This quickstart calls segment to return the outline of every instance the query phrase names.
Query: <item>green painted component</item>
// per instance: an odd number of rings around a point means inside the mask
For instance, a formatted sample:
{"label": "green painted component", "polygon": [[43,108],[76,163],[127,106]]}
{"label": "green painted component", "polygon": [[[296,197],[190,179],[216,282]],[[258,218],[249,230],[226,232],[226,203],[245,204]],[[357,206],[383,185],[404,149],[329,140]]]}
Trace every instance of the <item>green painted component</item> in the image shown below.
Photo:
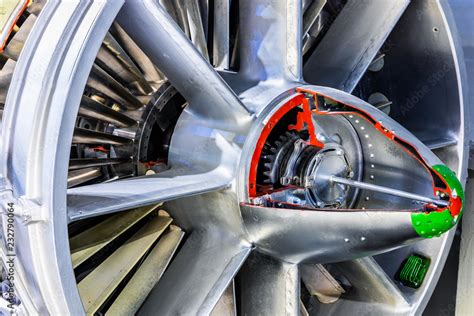
{"label": "green painted component", "polygon": [[398,273],[397,278],[403,285],[414,288],[419,288],[421,285],[425,277],[430,265],[430,259],[417,254],[413,254],[408,257],[404,262]]}
{"label": "green painted component", "polygon": [[460,182],[453,171],[444,165],[436,165],[431,167],[441,175],[448,185],[452,193],[454,193],[461,199],[462,207],[459,216],[452,217],[449,207],[441,211],[435,211],[427,213],[412,213],[411,218],[413,227],[417,234],[424,238],[430,238],[439,236],[455,226],[462,214],[464,206],[464,191]]}
{"label": "green painted component", "polygon": [[449,186],[452,192],[456,192],[454,193],[461,199],[462,205],[460,213],[456,221],[457,222],[462,215],[463,214],[465,197],[464,189],[463,188],[455,173],[445,165],[436,165],[432,167],[435,170],[442,176]]}
{"label": "green painted component", "polygon": [[422,237],[427,238],[431,238],[435,236],[439,236],[443,233],[447,231],[455,225],[455,221],[451,215],[449,209],[444,210],[440,212],[435,211],[428,213],[412,213],[411,218],[413,226],[416,232]]}

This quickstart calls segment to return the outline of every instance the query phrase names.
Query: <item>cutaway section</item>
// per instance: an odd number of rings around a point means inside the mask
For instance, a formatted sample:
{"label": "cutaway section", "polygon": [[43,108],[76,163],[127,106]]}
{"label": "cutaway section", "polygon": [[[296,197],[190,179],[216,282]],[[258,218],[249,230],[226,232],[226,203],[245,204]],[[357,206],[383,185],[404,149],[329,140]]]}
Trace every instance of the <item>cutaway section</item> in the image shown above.
{"label": "cutaway section", "polygon": [[330,176],[329,181],[346,185],[353,187],[370,191],[377,192],[409,199],[422,202],[433,204],[440,207],[444,207],[449,205],[448,201],[426,197],[408,192],[403,191],[389,188],[382,186],[367,183],[358,181],[351,180],[334,176]]}
{"label": "cutaway section", "polygon": [[[436,156],[419,141],[381,111],[369,105],[337,93],[332,97],[332,90],[324,88],[322,92],[318,92],[318,87],[297,90],[293,98],[286,102],[268,119],[257,142],[249,173],[249,204],[243,204],[243,210],[254,207],[253,213],[271,209],[320,210],[324,212],[338,212],[336,216],[351,217],[358,213],[362,218],[359,229],[363,232],[368,218],[365,214],[399,213],[401,223],[411,223],[405,232],[400,231],[400,235],[406,235],[401,239],[386,240],[386,244],[379,246],[388,250],[413,238],[413,232],[424,238],[439,236],[453,227],[462,211],[463,197],[462,188],[452,171],[440,163]],[[370,242],[366,251],[376,243]],[[359,151],[360,155],[354,154],[354,149]],[[393,222],[393,228],[399,223]]]}

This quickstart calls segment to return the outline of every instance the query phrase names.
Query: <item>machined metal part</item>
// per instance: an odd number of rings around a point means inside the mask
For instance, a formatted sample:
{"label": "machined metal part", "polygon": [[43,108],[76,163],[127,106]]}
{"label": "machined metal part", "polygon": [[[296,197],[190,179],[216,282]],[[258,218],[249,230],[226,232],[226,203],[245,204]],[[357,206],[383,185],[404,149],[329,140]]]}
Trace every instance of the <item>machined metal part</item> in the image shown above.
{"label": "machined metal part", "polygon": [[[30,29],[27,24],[13,35],[11,49],[22,49],[1,59],[9,67],[16,61],[5,102],[1,148],[3,194],[13,206],[2,206],[4,224],[10,208],[15,214],[16,253],[16,293],[22,302],[16,307],[30,314],[83,314],[105,309],[104,313],[181,314],[211,314],[219,305],[231,314],[237,311],[250,314],[298,314],[306,309],[300,298],[301,265],[328,264],[326,277],[341,296],[327,305],[313,299],[309,311],[329,315],[359,312],[402,314],[420,314],[438,280],[454,231],[441,235],[420,231],[413,216],[446,214],[451,228],[458,220],[460,189],[466,175],[463,72],[446,1],[363,1],[240,0],[238,7],[235,2],[181,1],[48,1]],[[310,118],[299,123],[296,116],[275,134],[281,135],[295,130],[313,137],[290,141],[293,148],[281,156],[287,167],[276,188],[258,178],[259,151],[291,105]],[[419,290],[408,289],[392,279],[401,261],[414,251],[431,258],[432,266]],[[162,155],[144,155],[163,159],[140,161],[143,151],[156,145],[165,148]],[[368,104],[374,91],[382,93],[392,104]],[[164,140],[157,137],[149,126],[156,123],[168,131]],[[154,214],[152,205],[163,202],[168,213]],[[447,183],[443,164],[456,172]],[[175,114],[166,106],[180,97]],[[68,230],[78,226],[79,232],[69,240]],[[354,290],[341,292],[334,280]],[[263,195],[254,194],[252,184],[258,185]],[[154,172],[139,172],[140,163]],[[372,65],[383,55],[382,68]],[[147,115],[158,111],[161,116],[153,120]],[[418,124],[423,111],[430,119]],[[376,191],[389,186],[391,195]],[[445,201],[435,197],[435,191],[445,195]],[[100,258],[111,246],[115,251]],[[93,269],[85,269],[94,260]]]}
{"label": "machined metal part", "polygon": [[388,194],[426,203],[431,203],[438,206],[448,206],[449,202],[444,200],[429,198],[415,194],[407,192],[389,188],[367,183],[356,181],[350,179],[333,176],[328,177],[329,182],[338,183],[367,190]]}

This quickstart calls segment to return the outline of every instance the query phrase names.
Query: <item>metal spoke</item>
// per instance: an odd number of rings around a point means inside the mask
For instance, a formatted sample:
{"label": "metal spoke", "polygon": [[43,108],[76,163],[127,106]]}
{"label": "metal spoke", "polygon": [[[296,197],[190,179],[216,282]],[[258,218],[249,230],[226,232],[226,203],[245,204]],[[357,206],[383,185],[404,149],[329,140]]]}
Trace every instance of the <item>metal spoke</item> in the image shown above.
{"label": "metal spoke", "polygon": [[327,86],[351,92],[355,87],[384,43],[386,39],[407,7],[409,0],[391,1],[369,1],[349,0],[340,13],[329,30],[308,60],[304,67],[304,76],[305,80],[314,84]]}
{"label": "metal spoke", "polygon": [[79,115],[96,119],[111,123],[119,127],[126,127],[134,125],[137,123],[135,120],[97,101],[86,96],[83,96],[81,100],[81,105],[79,109]]}
{"label": "metal spoke", "polygon": [[199,6],[198,0],[175,0],[175,7],[178,8],[177,12],[179,15],[183,30],[190,38],[192,42],[205,59],[209,61],[209,55],[207,49],[207,43],[205,34],[202,22],[203,22]]}
{"label": "metal spoke", "polygon": [[124,163],[131,162],[131,159],[125,158],[80,158],[78,159],[71,159],[69,163],[69,170],[74,170],[92,167],[96,167],[112,165],[120,164]]}
{"label": "metal spoke", "polygon": [[[251,251],[250,245],[232,237],[227,232],[212,229],[204,231],[198,230],[193,232],[187,240],[158,284],[150,294],[140,310],[141,315],[209,315],[216,304]],[[161,304],[155,304],[158,299]]]}
{"label": "metal spoke", "polygon": [[102,174],[100,170],[100,168],[85,168],[83,169],[77,170],[73,170],[68,172],[67,186],[68,188],[76,186],[87,182],[94,179],[99,178]]}
{"label": "metal spoke", "polygon": [[84,186],[68,190],[68,213],[69,221],[73,221],[150,204],[222,189],[228,186],[230,180],[228,175],[224,171],[217,169],[206,172],[202,171],[191,170],[186,168],[174,168],[155,175],[139,177],[108,183],[103,183]]}
{"label": "metal spoke", "polygon": [[327,1],[325,0],[314,0],[308,8],[304,13],[303,20],[303,36],[305,36],[309,31],[315,22],[322,10]]}
{"label": "metal spoke", "polygon": [[134,96],[130,91],[106,72],[98,66],[99,65],[94,64],[89,78],[87,84],[89,88],[91,88],[97,92],[105,95],[124,107],[131,110],[139,108],[143,106],[139,99]]}
{"label": "metal spoke", "polygon": [[[241,209],[243,218],[249,232],[259,250],[290,262],[300,262],[304,260],[309,260],[320,263],[333,262],[352,259],[389,250],[420,239],[413,228],[409,211],[371,210],[305,210],[279,209],[246,205],[242,205]],[[285,226],[278,224],[284,222]]]}
{"label": "metal spoke", "polygon": [[[166,76],[177,90],[182,94],[189,103],[190,110],[201,116],[206,115],[214,118],[222,128],[231,128],[249,116],[245,107],[231,89],[196,49],[162,7],[157,2],[127,1],[123,7],[118,17],[118,22],[137,44],[147,53],[150,58]],[[150,31],[153,31],[153,41],[149,36]],[[130,16],[138,17],[130,20]]]}
{"label": "metal spoke", "polygon": [[304,13],[303,20],[303,40],[302,49],[304,55],[308,51],[314,42],[322,27],[320,18],[320,14],[323,8],[327,1],[325,0],[314,0]]}
{"label": "metal spoke", "polygon": [[118,136],[100,132],[90,130],[81,128],[75,128],[72,142],[76,144],[92,144],[99,145],[103,144],[118,145],[116,146],[125,145],[132,143],[130,139]]}
{"label": "metal spoke", "polygon": [[144,76],[131,59],[127,53],[110,33],[108,33],[104,39],[103,44],[97,55],[97,61],[101,66],[103,68],[108,70],[108,72],[113,74],[118,77],[120,81],[143,94],[148,94],[153,92],[153,88],[149,84]]}
{"label": "metal spoke", "polygon": [[240,4],[240,72],[248,78],[261,81],[272,79],[285,79],[291,81],[300,81],[302,77],[302,70],[301,29],[302,5],[300,0],[242,0]]}
{"label": "metal spoke", "polygon": [[111,34],[120,42],[120,44],[133,59],[135,61],[149,83],[156,88],[162,83],[164,79],[162,75],[158,72],[153,64],[148,57],[144,53],[130,37],[117,23],[113,23],[113,24],[110,30]]}
{"label": "metal spoke", "polygon": [[230,11],[230,0],[225,0],[221,1],[214,1],[214,22],[213,45],[213,60],[214,66],[218,69],[227,69],[229,66],[230,57],[229,52],[229,45]]}
{"label": "metal spoke", "polygon": [[293,264],[277,261],[270,257],[261,254],[253,253],[246,262],[239,274],[241,281],[241,314],[246,315],[299,315],[300,293],[300,281],[297,264]]}

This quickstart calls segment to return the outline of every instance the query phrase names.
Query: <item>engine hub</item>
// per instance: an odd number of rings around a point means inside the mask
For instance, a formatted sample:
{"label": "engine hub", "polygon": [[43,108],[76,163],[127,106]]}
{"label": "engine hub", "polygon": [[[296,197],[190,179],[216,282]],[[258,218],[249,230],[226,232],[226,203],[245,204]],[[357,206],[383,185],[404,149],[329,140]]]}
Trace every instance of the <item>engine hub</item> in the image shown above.
{"label": "engine hub", "polygon": [[308,198],[314,206],[323,207],[339,207],[345,204],[349,188],[345,185],[331,182],[331,177],[334,176],[348,178],[352,177],[353,173],[349,165],[343,149],[339,146],[330,144],[333,146],[327,146],[317,154],[313,156],[305,169],[305,186],[308,190]]}
{"label": "engine hub", "polygon": [[[264,164],[268,170],[263,173],[268,178],[264,181],[274,186],[279,185],[283,187],[293,186],[290,190],[289,194],[293,195],[293,202],[298,205],[305,204],[314,207],[335,207],[346,206],[346,200],[349,188],[346,185],[330,182],[331,176],[335,176],[347,178],[351,178],[354,174],[345,155],[344,150],[341,145],[334,143],[328,143],[322,148],[311,145],[305,140],[294,133],[287,132],[285,135],[280,136],[279,140],[268,151],[265,156],[270,162]],[[275,199],[280,193],[273,193]]]}
{"label": "engine hub", "polygon": [[[354,152],[353,148],[357,148],[359,142],[358,137],[352,137],[351,126],[347,124],[346,120],[334,120],[328,116],[324,117],[318,117],[313,114],[315,104],[302,97],[298,96],[281,109],[282,112],[275,121],[268,123],[274,127],[269,135],[263,135],[262,149],[257,168],[255,197],[258,203],[290,208],[297,207],[320,208],[349,208],[354,202],[357,195],[357,191],[344,184],[332,182],[331,177],[337,177],[351,179],[360,179],[361,170],[360,163],[360,158],[355,155],[347,156],[346,152]],[[341,133],[347,137],[341,138]]]}

